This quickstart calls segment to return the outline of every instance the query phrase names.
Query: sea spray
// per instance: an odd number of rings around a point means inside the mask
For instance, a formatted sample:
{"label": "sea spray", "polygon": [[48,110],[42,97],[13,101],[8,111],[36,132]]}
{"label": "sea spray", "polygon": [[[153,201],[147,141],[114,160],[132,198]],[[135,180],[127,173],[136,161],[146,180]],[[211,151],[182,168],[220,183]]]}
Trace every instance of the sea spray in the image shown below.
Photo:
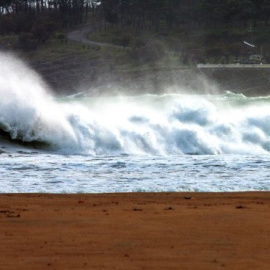
{"label": "sea spray", "polygon": [[67,147],[76,141],[72,128],[66,118],[62,108],[55,103],[47,92],[48,91],[45,84],[35,72],[34,72],[23,63],[13,56],[0,54],[0,63],[1,61],[0,71],[0,128],[9,134],[11,139],[25,142],[38,141],[45,142],[53,146],[63,146]]}

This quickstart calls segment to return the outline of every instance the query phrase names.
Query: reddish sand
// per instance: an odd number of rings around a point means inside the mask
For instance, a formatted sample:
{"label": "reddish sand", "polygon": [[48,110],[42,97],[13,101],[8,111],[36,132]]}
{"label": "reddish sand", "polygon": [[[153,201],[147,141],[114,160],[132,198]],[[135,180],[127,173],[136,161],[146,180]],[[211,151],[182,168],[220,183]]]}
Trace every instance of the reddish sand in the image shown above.
{"label": "reddish sand", "polygon": [[0,269],[28,269],[111,269],[188,269],[192,270],[231,269],[255,270],[270,269],[270,193],[256,193],[147,193],[84,195],[12,194],[0,196]]}

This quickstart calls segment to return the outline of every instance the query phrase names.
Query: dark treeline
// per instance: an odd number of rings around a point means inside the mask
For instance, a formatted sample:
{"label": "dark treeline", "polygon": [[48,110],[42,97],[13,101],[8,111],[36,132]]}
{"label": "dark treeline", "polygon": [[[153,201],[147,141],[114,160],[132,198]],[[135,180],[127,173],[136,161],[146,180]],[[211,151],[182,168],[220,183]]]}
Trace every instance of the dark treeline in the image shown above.
{"label": "dark treeline", "polygon": [[20,49],[31,50],[37,48],[38,45],[45,42],[51,35],[57,31],[75,26],[82,23],[86,22],[90,13],[95,11],[97,7],[96,1],[92,0],[0,0],[0,35],[9,35],[14,34],[19,36],[17,46]]}
{"label": "dark treeline", "polygon": [[203,27],[227,29],[231,27],[247,27],[249,24],[256,28],[259,23],[269,24],[270,16],[270,0],[99,0],[0,0],[0,20],[9,22],[1,26],[1,33],[13,31],[20,32],[20,27],[14,29],[14,23],[9,19],[14,16],[21,17],[24,15],[37,19],[36,15],[40,16],[47,14],[55,14],[52,18],[51,22],[60,22],[62,27],[70,27],[86,21],[89,12],[95,12],[99,14],[100,19],[112,25],[131,26],[137,29],[149,29],[157,31],[164,28],[168,30],[181,28],[189,31]]}
{"label": "dark treeline", "polygon": [[[92,0],[0,0],[0,19],[3,24],[5,20],[9,21],[1,27],[1,34],[5,34],[2,32],[16,32],[20,32],[20,28],[14,28],[14,24],[23,17],[29,19],[32,26],[31,19],[37,21],[43,18],[52,18],[51,22],[61,23],[61,27],[71,27],[79,23],[85,22],[89,13],[90,12],[96,10],[96,1]],[[8,22],[10,25],[8,26]]]}
{"label": "dark treeline", "polygon": [[162,26],[169,28],[183,26],[189,29],[197,28],[201,26],[216,27],[224,27],[246,26],[249,22],[255,26],[262,21],[267,26],[270,19],[270,0],[101,0],[101,5],[103,17],[106,21],[112,24],[132,25],[134,27],[139,29],[143,28],[158,29]]}

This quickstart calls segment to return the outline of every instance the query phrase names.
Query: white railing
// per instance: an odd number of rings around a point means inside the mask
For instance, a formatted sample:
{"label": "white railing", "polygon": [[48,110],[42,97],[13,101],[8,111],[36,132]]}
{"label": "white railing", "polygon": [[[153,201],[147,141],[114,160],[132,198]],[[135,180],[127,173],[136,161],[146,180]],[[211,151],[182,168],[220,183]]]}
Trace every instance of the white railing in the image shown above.
{"label": "white railing", "polygon": [[235,64],[199,64],[198,63],[197,68],[270,68],[270,64],[243,64],[237,63]]}

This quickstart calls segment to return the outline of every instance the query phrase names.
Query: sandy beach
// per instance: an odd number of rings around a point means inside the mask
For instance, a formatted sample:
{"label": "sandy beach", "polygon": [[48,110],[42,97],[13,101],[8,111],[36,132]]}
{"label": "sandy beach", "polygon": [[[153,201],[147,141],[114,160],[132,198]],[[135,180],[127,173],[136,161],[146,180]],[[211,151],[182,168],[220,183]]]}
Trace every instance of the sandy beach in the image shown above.
{"label": "sandy beach", "polygon": [[270,193],[264,192],[252,193],[148,193],[102,194],[53,195],[47,194],[0,194],[0,253],[1,269],[135,269],[246,269],[269,269],[270,265]]}

